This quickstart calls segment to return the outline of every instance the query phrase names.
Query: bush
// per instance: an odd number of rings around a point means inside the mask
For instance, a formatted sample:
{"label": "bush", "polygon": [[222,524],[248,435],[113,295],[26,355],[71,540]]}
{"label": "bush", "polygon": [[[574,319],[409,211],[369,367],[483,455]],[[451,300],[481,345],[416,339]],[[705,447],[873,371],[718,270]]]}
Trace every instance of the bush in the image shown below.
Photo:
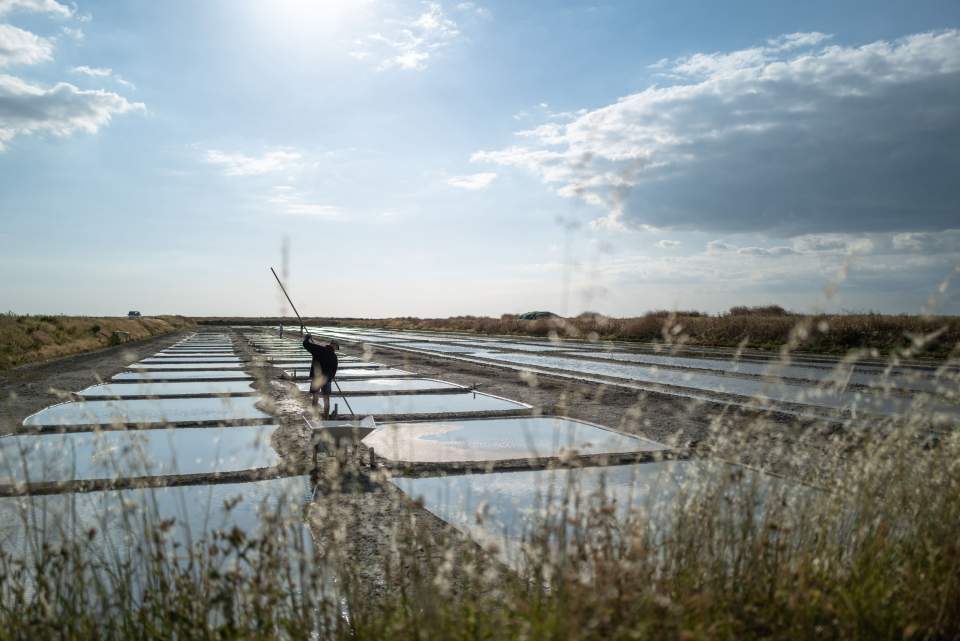
{"label": "bush", "polygon": [[779,305],[767,305],[765,306],[755,306],[751,307],[745,306],[736,306],[729,309],[729,315],[734,316],[788,316],[792,314]]}

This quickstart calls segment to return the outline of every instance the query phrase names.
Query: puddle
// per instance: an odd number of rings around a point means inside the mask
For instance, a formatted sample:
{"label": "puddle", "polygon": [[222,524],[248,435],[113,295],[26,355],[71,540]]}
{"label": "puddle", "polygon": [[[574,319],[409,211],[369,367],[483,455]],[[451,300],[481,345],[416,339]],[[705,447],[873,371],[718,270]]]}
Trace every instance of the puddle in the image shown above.
{"label": "puddle", "polygon": [[[280,367],[293,367],[310,369],[311,359],[274,359],[270,362]],[[386,366],[379,363],[352,361],[346,361],[340,360],[340,369],[361,369],[382,368]]]}
{"label": "puddle", "polygon": [[[841,392],[812,385],[806,386],[729,377],[696,372],[663,369],[653,366],[619,364],[553,356],[542,356],[522,354],[502,354],[491,352],[477,352],[473,356],[517,364],[547,367],[566,371],[598,375],[634,381],[654,383],[752,398],[838,409],[845,409],[890,415],[907,411],[910,405],[910,399],[883,397],[859,391]],[[938,402],[932,407],[935,411],[948,414],[957,411],[956,406]]]}
{"label": "puddle", "polygon": [[[0,546],[10,556],[30,562],[45,543],[56,548],[65,541],[76,541],[92,553],[91,559],[103,559],[116,572],[133,572],[135,589],[148,589],[150,577],[144,568],[146,558],[155,550],[150,543],[161,522],[174,519],[166,534],[165,564],[171,561],[172,544],[179,544],[175,559],[186,565],[188,551],[193,545],[206,546],[215,530],[227,533],[236,528],[253,537],[268,535],[286,550],[282,553],[289,561],[294,580],[299,576],[299,560],[313,558],[309,533],[302,520],[303,505],[310,497],[309,478],[301,476],[252,482],[108,491],[55,495],[0,498]],[[223,559],[220,572],[228,569]],[[281,515],[280,521],[267,515]],[[104,578],[109,588],[111,579]]]}
{"label": "puddle", "polygon": [[524,564],[522,544],[541,517],[573,516],[576,504],[597,510],[605,503],[614,507],[614,517],[622,523],[630,513],[643,515],[636,524],[650,528],[655,541],[668,533],[680,512],[681,498],[694,487],[717,488],[719,504],[728,505],[719,499],[725,496],[757,499],[756,489],[768,493],[773,486],[773,479],[746,469],[725,464],[700,461],[664,461],[618,466],[494,473],[420,478],[395,478],[392,482],[413,499],[422,498],[425,508],[483,545],[493,544],[499,548],[501,560],[517,568]]}
{"label": "puddle", "polygon": [[195,369],[240,368],[244,365],[240,363],[219,363],[214,366],[211,364],[197,363],[169,363],[165,362],[151,363],[146,363],[143,361],[131,364],[126,367],[129,369]]}
{"label": "puddle", "polygon": [[321,335],[325,338],[331,338],[334,340],[339,340],[355,342],[379,343],[396,342],[397,339],[390,337],[364,336],[358,336],[339,334],[329,332],[325,332]]}
{"label": "puddle", "polygon": [[[523,411],[529,409],[528,405],[480,393],[457,393],[450,394],[399,395],[395,396],[359,396],[346,398],[356,415],[388,416],[392,415],[467,414],[481,412],[502,412]],[[331,409],[336,402],[341,416],[347,416],[350,412],[343,397],[332,395],[331,400]]]}
{"label": "puddle", "polygon": [[115,381],[144,381],[176,379],[241,379],[252,380],[250,374],[242,370],[208,370],[168,371],[153,372],[139,371],[132,371],[120,372],[111,378]]}
{"label": "puddle", "polygon": [[377,454],[391,460],[417,462],[441,462],[486,461],[560,456],[565,453],[586,455],[660,451],[667,450],[666,446],[642,438],[625,435],[582,422],[560,417],[532,417],[528,418],[478,419],[455,421],[386,424],[365,438],[364,444],[375,449]]}
{"label": "puddle", "polygon": [[591,357],[630,362],[704,369],[761,376],[769,376],[793,378],[818,382],[835,380],[841,382],[849,380],[850,383],[866,386],[887,383],[897,388],[924,391],[935,391],[937,384],[933,381],[924,381],[898,376],[882,377],[877,375],[854,371],[849,373],[821,367],[806,367],[798,365],[782,365],[775,362],[763,363],[688,357],[652,355],[633,353],[601,352],[588,352],[581,355]]}
{"label": "puddle", "polygon": [[236,471],[272,467],[281,461],[269,443],[275,426],[237,427],[87,432],[83,433],[11,436],[0,439],[0,483],[61,481],[128,478]]}
{"label": "puddle", "polygon": [[[355,368],[351,367],[338,370],[336,380],[339,382],[349,378],[375,378],[405,376],[411,376],[413,372],[391,368],[385,368],[381,369],[373,368]],[[301,368],[284,368],[284,372],[288,375],[300,378],[309,378],[309,366]]]}
{"label": "puddle", "polygon": [[152,361],[154,360],[162,362],[200,360],[212,360],[230,362],[238,362],[242,360],[240,356],[232,353],[212,354],[199,353],[195,354],[167,354],[159,353],[142,360],[147,361]]}
{"label": "puddle", "polygon": [[479,349],[495,348],[508,350],[538,352],[561,351],[570,351],[571,347],[562,347],[549,344],[535,344],[517,343],[506,341],[458,341],[462,344],[473,346],[474,350]]}
{"label": "puddle", "polygon": [[158,356],[163,355],[179,356],[200,355],[204,354],[218,356],[227,356],[235,354],[234,348],[197,348],[195,349],[173,349],[163,350],[157,353]]}
{"label": "puddle", "polygon": [[90,397],[96,396],[117,397],[140,396],[166,396],[204,394],[226,394],[251,393],[255,392],[250,382],[242,381],[220,381],[198,382],[185,381],[185,382],[153,383],[109,383],[90,386],[78,392],[81,396]]}
{"label": "puddle", "polygon": [[428,342],[412,342],[401,345],[406,348],[425,350],[448,353],[464,353],[476,351],[476,347],[469,347],[457,345],[450,345]]}
{"label": "puddle", "polygon": [[[345,392],[382,392],[387,393],[397,391],[452,391],[466,389],[461,386],[443,381],[428,379],[410,379],[402,378],[388,379],[366,379],[338,381],[340,388]],[[298,388],[302,391],[309,391],[310,382],[297,383]]]}
{"label": "puddle", "polygon": [[239,397],[235,398],[142,399],[134,400],[86,401],[68,402],[48,407],[24,419],[23,425],[28,427],[82,425],[99,425],[174,422],[183,423],[270,419],[269,415],[256,408],[257,397]]}

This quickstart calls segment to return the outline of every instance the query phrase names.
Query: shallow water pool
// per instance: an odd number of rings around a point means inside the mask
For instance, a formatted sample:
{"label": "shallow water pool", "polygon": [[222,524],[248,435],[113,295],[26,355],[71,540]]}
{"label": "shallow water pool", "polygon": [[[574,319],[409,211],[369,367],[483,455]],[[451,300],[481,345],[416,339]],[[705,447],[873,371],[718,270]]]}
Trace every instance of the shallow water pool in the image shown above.
{"label": "shallow water pool", "polygon": [[563,454],[579,454],[586,455],[662,451],[669,448],[659,443],[605,429],[583,422],[561,417],[524,417],[515,418],[455,420],[434,422],[394,423],[382,425],[364,439],[364,444],[375,449],[378,455],[392,460],[416,462],[449,462],[521,459],[559,456]]}

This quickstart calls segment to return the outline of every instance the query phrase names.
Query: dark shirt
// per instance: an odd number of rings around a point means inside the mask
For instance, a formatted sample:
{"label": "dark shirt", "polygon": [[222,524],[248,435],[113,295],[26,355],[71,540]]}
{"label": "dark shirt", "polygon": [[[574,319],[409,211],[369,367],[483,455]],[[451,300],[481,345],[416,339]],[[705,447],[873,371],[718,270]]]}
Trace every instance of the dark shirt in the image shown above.
{"label": "dark shirt", "polygon": [[317,369],[322,373],[327,380],[331,380],[335,377],[338,367],[338,358],[333,348],[326,344],[318,344],[313,342],[309,336],[304,339],[303,346],[312,356],[311,373],[311,378],[313,378]]}

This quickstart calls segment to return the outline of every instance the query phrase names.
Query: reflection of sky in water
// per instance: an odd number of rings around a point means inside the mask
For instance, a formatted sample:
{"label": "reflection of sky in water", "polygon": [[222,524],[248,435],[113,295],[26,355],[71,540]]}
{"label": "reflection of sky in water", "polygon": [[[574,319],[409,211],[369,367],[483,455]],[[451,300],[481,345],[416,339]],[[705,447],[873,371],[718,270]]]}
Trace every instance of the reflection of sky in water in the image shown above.
{"label": "reflection of sky in water", "polygon": [[[841,381],[848,380],[847,372],[831,370],[827,368],[809,367],[797,365],[782,365],[775,362],[767,363],[686,357],[653,355],[636,353],[590,352],[582,355],[614,360],[661,365],[679,366],[747,374],[760,376],[767,375],[816,381],[831,380],[835,379]],[[911,380],[911,377],[895,376],[883,379],[878,375],[852,371],[849,375],[850,384],[869,385],[880,381],[889,382],[900,388],[931,391],[937,386],[933,381]]]}
{"label": "reflection of sky in water", "polygon": [[455,421],[386,424],[365,438],[364,443],[380,455],[393,460],[428,462],[499,460],[556,456],[565,451],[574,450],[581,454],[605,454],[661,450],[666,447],[647,440],[618,433],[577,421],[556,417],[531,417],[525,418],[479,419]]}
{"label": "reflection of sky in water", "polygon": [[[344,368],[337,371],[336,380],[339,382],[346,378],[352,377],[357,378],[378,378],[398,376],[409,376],[411,372],[403,370],[388,368],[379,369],[373,368]],[[284,371],[288,374],[293,375],[295,371],[297,376],[303,378],[309,376],[309,366],[302,368],[285,368]]]}
{"label": "reflection of sky in water", "polygon": [[143,364],[156,363],[186,363],[203,362],[232,363],[237,363],[241,361],[240,357],[230,356],[212,356],[193,355],[189,356],[171,356],[153,357],[138,361]]}
{"label": "reflection of sky in water", "polygon": [[[565,493],[572,504],[579,498],[585,509],[602,505],[598,493],[602,488],[607,501],[615,501],[617,518],[622,520],[630,508],[644,511],[653,529],[662,534],[670,525],[682,489],[701,483],[714,487],[736,475],[743,474],[743,488],[756,483],[763,487],[770,483],[769,478],[745,469],[724,464],[699,461],[665,461],[661,462],[604,467],[592,467],[573,470],[546,470],[494,473],[418,478],[396,478],[391,481],[412,498],[422,498],[427,510],[483,544],[494,543],[500,547],[503,559],[515,567],[522,563],[521,540],[544,514],[556,515],[561,513]],[[477,514],[482,509],[485,517],[477,524]]]}
{"label": "reflection of sky in water", "polygon": [[[379,392],[402,391],[445,390],[463,389],[454,384],[430,379],[363,379],[359,380],[348,380],[337,382],[344,392]],[[297,383],[299,389],[303,391],[309,391],[310,382]]]}
{"label": "reflection of sky in water", "polygon": [[135,363],[126,366],[130,369],[148,368],[151,369],[194,369],[231,368],[238,368],[242,367],[242,363],[228,363],[206,364],[198,363],[194,364],[190,363],[167,363],[165,359],[164,362],[152,363],[147,364],[143,362]]}
{"label": "reflection of sky in water", "polygon": [[[355,414],[388,415],[411,414],[460,413],[514,410],[526,407],[519,403],[482,394],[466,393],[450,394],[401,395],[395,396],[360,396],[347,398]],[[340,415],[350,413],[342,397],[332,395],[331,403],[338,402]]]}
{"label": "reflection of sky in water", "polygon": [[552,345],[548,343],[538,344],[531,344],[517,343],[506,341],[458,341],[462,344],[474,346],[474,352],[477,348],[482,349],[493,348],[520,351],[541,352],[570,350],[570,347],[561,347]]}
{"label": "reflection of sky in water", "polygon": [[245,371],[239,370],[232,371],[228,370],[192,370],[188,371],[169,371],[147,372],[128,371],[119,373],[112,377],[112,380],[121,381],[147,381],[159,379],[196,379],[200,378],[217,379],[247,379],[251,378],[249,373]]}
{"label": "reflection of sky in water", "polygon": [[[310,368],[311,364],[311,359],[273,359],[269,362],[281,367],[293,367],[293,366]],[[339,360],[339,369],[366,369],[383,367],[381,363],[367,362],[358,362]]]}
{"label": "reflection of sky in water", "polygon": [[409,343],[406,343],[402,346],[406,348],[419,349],[450,353],[464,353],[474,351],[474,348],[464,346],[437,344],[429,342],[413,342]]}
{"label": "reflection of sky in water", "polygon": [[123,397],[128,396],[161,396],[191,394],[217,394],[240,393],[255,393],[251,382],[243,381],[217,381],[195,382],[186,381],[184,382],[147,383],[111,383],[94,385],[81,390],[79,394],[86,397],[95,396]]}
{"label": "reflection of sky in water", "polygon": [[[503,354],[492,352],[476,352],[474,356],[516,364],[548,367],[565,371],[599,375],[636,381],[655,383],[728,394],[786,402],[833,408],[854,408],[875,413],[892,414],[904,411],[909,405],[909,400],[900,398],[883,398],[865,391],[852,391],[840,392],[808,386],[779,383],[769,383],[762,380],[745,379],[705,373],[663,369],[655,366],[631,365],[593,361],[557,356],[545,356],[521,354]],[[956,411],[956,407],[941,403],[936,406],[939,411]]]}
{"label": "reflection of sky in water", "polygon": [[17,435],[0,439],[0,483],[58,481],[123,478],[233,471],[269,467],[280,462],[269,442],[275,426],[237,427],[111,431],[40,435]]}
{"label": "reflection of sky in water", "polygon": [[179,349],[163,350],[154,355],[157,357],[166,356],[176,356],[180,357],[185,356],[232,356],[236,354],[232,348],[227,349],[207,348],[201,349]]}
{"label": "reflection of sky in water", "polygon": [[88,401],[69,402],[48,407],[24,419],[24,426],[46,426],[127,423],[179,422],[266,419],[269,415],[256,408],[257,397],[226,398],[149,399]]}
{"label": "reflection of sky in water", "polygon": [[[29,559],[42,542],[54,545],[65,540],[85,541],[91,529],[95,534],[89,542],[90,548],[108,560],[132,561],[130,568],[137,576],[143,572],[141,561],[145,553],[136,547],[144,545],[161,520],[176,518],[167,538],[186,546],[208,539],[213,530],[230,531],[234,526],[252,536],[266,534],[262,529],[262,514],[279,513],[285,515],[300,544],[281,538],[279,530],[271,530],[270,536],[278,541],[283,540],[295,577],[298,571],[299,549],[311,550],[310,536],[302,521],[302,507],[310,492],[308,477],[294,477],[245,483],[217,484],[10,498],[0,498],[0,546],[10,555]],[[232,509],[226,509],[226,503],[233,504]]]}

